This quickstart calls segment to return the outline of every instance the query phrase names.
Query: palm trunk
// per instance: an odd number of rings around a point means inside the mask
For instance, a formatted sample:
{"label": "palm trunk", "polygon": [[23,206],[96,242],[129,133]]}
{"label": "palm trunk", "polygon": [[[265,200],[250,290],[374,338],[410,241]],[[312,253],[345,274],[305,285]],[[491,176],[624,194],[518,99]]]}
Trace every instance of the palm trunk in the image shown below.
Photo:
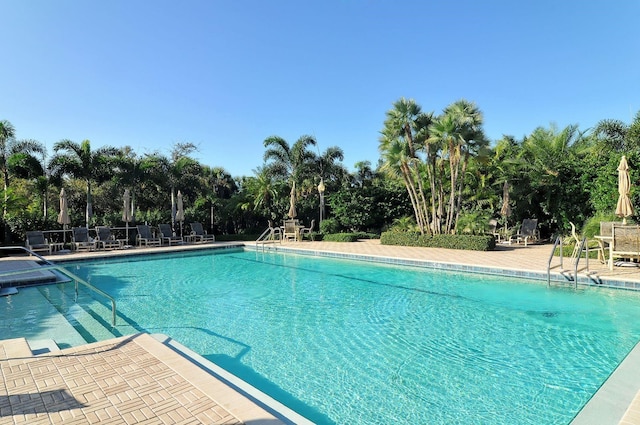
{"label": "palm trunk", "polygon": [[418,225],[420,229],[421,234],[424,234],[424,219],[421,213],[421,209],[418,200],[417,194],[411,177],[411,171],[409,167],[405,162],[401,166],[402,175],[414,210],[414,214]]}
{"label": "palm trunk", "polygon": [[87,180],[86,184],[87,184],[86,214],[85,213],[86,223],[86,227],[89,228],[90,224],[90,220],[92,216],[92,197],[91,184],[90,180]]}
{"label": "palm trunk", "polygon": [[461,206],[462,198],[462,194],[464,186],[466,171],[468,164],[469,156],[468,152],[466,152],[462,164],[462,168],[461,172],[462,178],[459,178],[457,199],[455,207],[455,213],[454,230],[457,225],[457,222],[459,218]]}

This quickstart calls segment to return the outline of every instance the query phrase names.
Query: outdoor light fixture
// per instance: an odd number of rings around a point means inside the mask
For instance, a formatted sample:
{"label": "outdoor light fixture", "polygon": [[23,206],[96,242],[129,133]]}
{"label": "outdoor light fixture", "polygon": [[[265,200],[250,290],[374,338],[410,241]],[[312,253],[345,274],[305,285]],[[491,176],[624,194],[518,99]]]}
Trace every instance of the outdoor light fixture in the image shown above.
{"label": "outdoor light fixture", "polygon": [[324,213],[324,197],[325,187],[322,177],[318,186],[317,186],[320,197],[320,208],[319,213],[320,211],[319,218],[319,222],[321,223],[323,219]]}

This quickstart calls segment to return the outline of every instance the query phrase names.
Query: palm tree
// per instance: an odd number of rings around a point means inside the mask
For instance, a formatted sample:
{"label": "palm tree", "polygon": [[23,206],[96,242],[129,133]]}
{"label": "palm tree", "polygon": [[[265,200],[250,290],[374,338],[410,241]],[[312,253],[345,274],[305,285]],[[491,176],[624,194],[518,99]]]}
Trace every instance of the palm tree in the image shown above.
{"label": "palm tree", "polygon": [[308,172],[310,165],[315,158],[314,153],[308,148],[311,146],[316,146],[317,142],[312,136],[302,135],[294,144],[290,146],[287,141],[278,136],[272,136],[264,140],[264,147],[268,149],[264,152],[265,172],[269,173],[277,177],[281,177],[290,180],[291,182],[300,180],[303,173]]}
{"label": "palm tree", "polygon": [[[412,99],[401,98],[393,104],[394,108],[388,111],[379,145],[379,149],[386,160],[384,169],[392,175],[396,173],[401,175],[407,189],[414,211],[417,223],[421,233],[431,233],[429,214],[429,207],[423,186],[423,175],[424,168],[419,153],[426,155],[426,161],[430,164],[430,151],[426,150],[424,144],[428,134],[428,126],[432,119],[432,114],[426,114],[421,111],[421,107]],[[434,204],[435,181],[427,166],[432,198],[432,209]]]}
{"label": "palm tree", "polygon": [[264,171],[269,175],[287,180],[291,188],[298,182],[298,189],[302,189],[301,184],[306,177],[311,177],[307,181],[312,181],[313,177],[313,173],[316,156],[309,148],[311,146],[316,146],[318,142],[311,136],[307,135],[302,135],[293,145],[289,145],[287,141],[278,136],[272,136],[264,140],[264,147],[268,149],[264,152],[264,160],[265,162]]}
{"label": "palm tree", "polygon": [[189,156],[198,149],[193,143],[176,143],[172,149],[169,157],[156,153],[148,156],[148,161],[152,164],[153,172],[153,179],[158,186],[162,187],[168,184],[170,189],[171,203],[171,220],[172,226],[175,230],[176,200],[176,196],[177,188],[180,187],[184,198],[195,197],[194,188],[198,186],[201,167],[199,162]]}
{"label": "palm tree", "polygon": [[53,149],[55,153],[50,162],[50,167],[55,175],[67,174],[84,181],[86,185],[86,205],[85,224],[89,228],[92,215],[92,182],[100,182],[107,177],[115,158],[119,153],[118,149],[111,147],[102,147],[92,152],[89,139],[79,143],[66,139],[58,142],[54,145]]}
{"label": "palm tree", "polygon": [[464,100],[460,100],[448,106],[441,115],[429,127],[430,135],[427,144],[438,144],[447,152],[449,163],[450,190],[447,214],[445,224],[445,232],[449,233],[454,227],[459,213],[464,183],[464,177],[469,159],[473,155],[482,147],[487,145],[482,129],[483,119],[482,114],[475,104]]}
{"label": "palm tree", "polygon": [[236,183],[229,173],[223,167],[215,167],[203,166],[201,172],[202,185],[204,189],[203,194],[200,194],[202,198],[206,199],[210,207],[210,232],[213,233],[215,221],[214,210],[214,205],[219,204],[222,199],[229,199],[231,196],[237,189]]}

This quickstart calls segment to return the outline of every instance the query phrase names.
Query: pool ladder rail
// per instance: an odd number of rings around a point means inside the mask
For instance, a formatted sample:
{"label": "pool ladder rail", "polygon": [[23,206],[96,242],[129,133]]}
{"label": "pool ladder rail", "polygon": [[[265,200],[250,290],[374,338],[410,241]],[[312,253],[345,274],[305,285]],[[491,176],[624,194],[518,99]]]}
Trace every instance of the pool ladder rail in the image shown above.
{"label": "pool ladder rail", "polygon": [[[117,312],[115,299],[110,295],[82,279],[65,268],[48,261],[47,259],[25,247],[19,246],[8,246],[4,247],[0,247],[0,250],[7,252],[10,251],[20,251],[36,258],[46,265],[39,266],[36,270],[41,271],[50,270],[62,274],[74,282],[75,286],[75,302],[77,302],[79,284],[83,285],[91,290],[108,299],[111,303],[112,316],[111,321],[113,327],[116,327],[116,320]],[[1,272],[0,276],[6,276],[17,275],[27,273],[32,273],[35,269],[24,269],[5,272]]]}
{"label": "pool ladder rail", "polygon": [[256,248],[257,250],[258,244],[262,244],[263,251],[265,244],[270,243],[275,243],[277,242],[282,243],[282,233],[281,228],[277,227],[269,226],[256,240]]}
{"label": "pool ladder rail", "polygon": [[[571,256],[571,261],[573,268],[573,276],[569,275],[569,280],[573,281],[574,285],[577,289],[579,265],[583,251],[585,254],[585,269],[588,275],[589,271],[589,250],[586,237],[581,240],[576,238],[576,244]],[[559,266],[561,270],[561,274],[564,274],[563,257],[563,246],[562,237],[558,236],[555,241],[549,257],[547,268],[547,283],[549,287],[551,283],[551,269]],[[559,247],[560,249],[559,255],[560,259],[560,262],[558,266],[550,266],[555,255],[555,250]]]}

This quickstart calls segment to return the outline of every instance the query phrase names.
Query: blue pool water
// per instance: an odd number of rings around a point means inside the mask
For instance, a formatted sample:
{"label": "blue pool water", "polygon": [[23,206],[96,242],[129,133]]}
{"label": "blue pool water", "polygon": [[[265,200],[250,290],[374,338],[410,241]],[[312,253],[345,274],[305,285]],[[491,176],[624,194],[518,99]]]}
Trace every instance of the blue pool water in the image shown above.
{"label": "blue pool water", "polygon": [[[118,299],[118,333],[142,332],[165,333],[319,424],[462,423],[510,424],[567,424],[640,339],[640,294],[626,291],[588,288],[549,287],[542,283],[488,276],[304,256],[251,252],[157,255],[132,260],[116,259],[79,263],[69,269]],[[108,303],[83,292],[82,303],[90,306]]]}

